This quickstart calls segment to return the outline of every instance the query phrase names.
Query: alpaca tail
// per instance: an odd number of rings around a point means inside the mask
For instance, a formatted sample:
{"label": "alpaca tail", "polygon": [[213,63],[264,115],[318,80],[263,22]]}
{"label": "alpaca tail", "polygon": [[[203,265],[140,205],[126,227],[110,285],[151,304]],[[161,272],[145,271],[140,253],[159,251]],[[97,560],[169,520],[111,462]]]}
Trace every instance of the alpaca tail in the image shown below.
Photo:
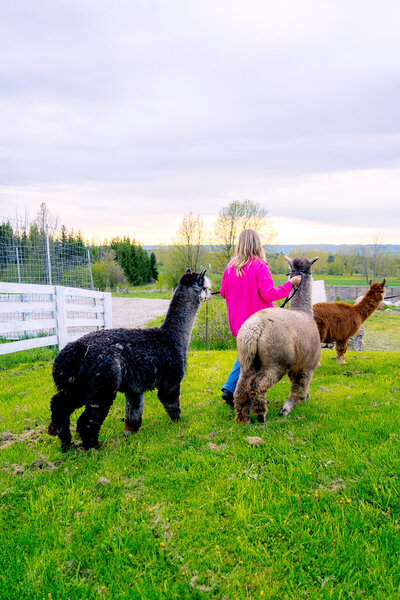
{"label": "alpaca tail", "polygon": [[246,372],[253,369],[258,356],[258,342],[263,330],[263,325],[259,322],[255,321],[251,323],[247,322],[246,329],[240,329],[237,338],[237,344],[240,367]]}
{"label": "alpaca tail", "polygon": [[87,350],[87,346],[78,340],[64,347],[56,357],[53,366],[52,374],[56,386],[58,390],[63,390],[72,386],[79,378],[79,373],[83,358]]}

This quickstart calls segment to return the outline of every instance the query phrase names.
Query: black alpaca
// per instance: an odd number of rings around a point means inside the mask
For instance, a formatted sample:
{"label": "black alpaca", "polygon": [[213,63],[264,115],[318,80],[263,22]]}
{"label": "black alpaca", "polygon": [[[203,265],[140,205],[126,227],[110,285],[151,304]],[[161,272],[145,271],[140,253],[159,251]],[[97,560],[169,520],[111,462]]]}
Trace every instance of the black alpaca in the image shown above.
{"label": "black alpaca", "polygon": [[108,413],[118,391],[125,393],[125,435],[139,431],[142,420],[144,391],[158,388],[158,397],[172,420],[178,420],[181,414],[180,405],[180,385],[185,373],[187,353],[195,317],[201,302],[210,299],[210,284],[203,271],[199,274],[192,272],[188,269],[181,279],[172,299],[164,322],[160,328],[142,329],[115,329],[92,332],[69,344],[57,355],[53,367],[53,376],[58,392],[51,400],[51,420],[47,433],[60,437],[62,450],[66,451],[71,443],[70,416],[78,407],[86,406],[77,423],[77,430],[85,449],[97,446],[99,430]]}

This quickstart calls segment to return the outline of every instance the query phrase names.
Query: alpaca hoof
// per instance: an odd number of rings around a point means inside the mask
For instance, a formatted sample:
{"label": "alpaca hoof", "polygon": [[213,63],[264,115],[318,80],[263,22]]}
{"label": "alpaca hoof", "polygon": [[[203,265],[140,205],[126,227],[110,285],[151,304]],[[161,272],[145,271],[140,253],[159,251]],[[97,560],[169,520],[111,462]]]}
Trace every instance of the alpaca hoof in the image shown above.
{"label": "alpaca hoof", "polygon": [[63,452],[67,452],[69,449],[71,445],[71,438],[67,439],[61,439],[61,451]]}
{"label": "alpaca hoof", "polygon": [[283,407],[279,413],[278,414],[279,417],[285,416],[290,413],[290,410],[284,407]]}
{"label": "alpaca hoof", "polygon": [[141,418],[137,421],[125,421],[124,436],[128,437],[136,433],[140,428],[142,423],[142,419]]}
{"label": "alpaca hoof", "polygon": [[181,412],[180,408],[176,408],[178,409],[172,409],[168,410],[168,414],[169,416],[172,421],[177,421],[179,420],[181,416]]}
{"label": "alpaca hoof", "polygon": [[247,426],[251,424],[250,417],[248,416],[242,416],[236,415],[235,420],[240,424],[245,425]]}
{"label": "alpaca hoof", "polygon": [[50,422],[50,423],[47,430],[48,434],[52,436],[57,436],[57,429],[54,423],[52,422]]}
{"label": "alpaca hoof", "polygon": [[96,438],[93,437],[89,438],[82,438],[82,445],[85,451],[93,448],[96,449],[100,447],[100,446],[97,436]]}

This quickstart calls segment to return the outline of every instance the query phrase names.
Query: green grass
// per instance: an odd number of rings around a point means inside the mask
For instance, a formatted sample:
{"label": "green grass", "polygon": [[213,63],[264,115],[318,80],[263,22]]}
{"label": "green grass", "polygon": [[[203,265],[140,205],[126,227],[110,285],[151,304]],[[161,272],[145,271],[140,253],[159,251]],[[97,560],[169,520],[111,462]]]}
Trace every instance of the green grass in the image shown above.
{"label": "green grass", "polygon": [[[151,284],[145,286],[129,287],[126,292],[122,294],[117,292],[112,293],[113,297],[130,298],[143,298],[170,299],[173,291],[169,290],[164,291],[157,289]],[[325,285],[361,286],[366,286],[365,278],[359,275],[349,276],[351,275],[337,276],[322,274],[314,274],[313,277],[316,280],[324,280]],[[287,275],[273,275],[274,282],[275,286],[280,285],[287,281]],[[218,282],[221,278],[220,275],[210,275],[213,285],[213,291],[219,290]],[[400,278],[387,278],[386,286],[400,286]]]}
{"label": "green grass", "polygon": [[158,299],[171,299],[172,295],[172,290],[161,290],[156,288],[155,285],[148,284],[143,286],[130,287],[123,293],[116,292],[112,292],[112,297],[123,298],[135,298]]}
{"label": "green grass", "polygon": [[[313,280],[323,280],[327,286],[334,286],[338,285],[347,286],[368,286],[364,277],[360,275],[352,275],[354,276],[346,275],[340,276],[336,275],[320,274],[313,273]],[[400,286],[400,278],[392,277],[387,277],[385,285],[390,287],[395,286]],[[273,275],[273,278],[275,285],[280,285],[286,281],[287,281],[287,276],[283,275]],[[378,277],[377,280],[382,281],[383,277]]]}
{"label": "green grass", "polygon": [[[400,312],[388,310],[376,311],[364,322],[364,349],[368,351],[400,352]],[[208,349],[216,350],[236,349],[236,342],[229,332],[225,301],[218,296],[212,298],[208,307]],[[202,304],[197,315],[192,334],[190,346],[191,350],[205,350],[205,337],[207,306]],[[165,317],[161,316],[150,322],[147,326],[156,327],[162,324]]]}
{"label": "green grass", "polygon": [[389,310],[384,311],[375,311],[364,323],[364,350],[400,352],[400,312]]}
{"label": "green grass", "polygon": [[[296,408],[286,419],[277,416],[290,387],[286,378],[272,389],[266,426],[241,427],[234,422],[232,411],[221,402],[219,388],[235,359],[235,352],[191,352],[182,389],[182,421],[171,423],[153,392],[146,393],[143,425],[138,434],[125,441],[122,435],[123,398],[119,394],[101,431],[102,449],[83,452],[74,433],[74,445],[69,453],[61,454],[58,441],[45,434],[53,386],[51,376],[51,350],[30,361],[28,353],[21,353],[2,373],[0,392],[2,442],[0,473],[0,596],[1,600],[82,599],[174,599],[343,598],[394,599],[400,597],[400,522],[399,353],[349,353],[349,365],[338,367],[331,351],[325,351],[311,384],[312,401]],[[255,448],[248,443],[247,436],[260,436],[264,442]]]}

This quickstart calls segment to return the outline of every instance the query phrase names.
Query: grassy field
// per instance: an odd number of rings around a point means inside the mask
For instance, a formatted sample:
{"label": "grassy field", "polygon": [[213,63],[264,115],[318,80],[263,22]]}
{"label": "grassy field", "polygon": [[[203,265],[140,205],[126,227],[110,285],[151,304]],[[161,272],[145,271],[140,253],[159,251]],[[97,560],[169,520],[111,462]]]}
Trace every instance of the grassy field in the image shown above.
{"label": "grassy field", "polygon": [[140,287],[130,288],[124,293],[112,292],[112,297],[123,298],[135,298],[158,299],[171,299],[172,295],[172,290],[164,290],[156,289],[154,286],[150,289],[141,289]]}
{"label": "grassy field", "polygon": [[368,351],[370,350],[377,351],[387,351],[400,352],[400,312],[389,310],[383,311],[375,311],[364,323],[364,349]]}
{"label": "grassy field", "polygon": [[[388,310],[376,311],[364,322],[364,350],[369,351],[400,352],[400,312]],[[208,349],[219,350],[235,349],[236,342],[229,332],[226,310],[225,301],[218,297],[214,298],[209,302],[208,311]],[[195,350],[205,350],[205,336],[207,307],[202,303],[197,316],[192,334],[190,349]],[[164,317],[158,317],[147,325],[153,327],[162,325]]]}
{"label": "grassy field", "polygon": [[[346,286],[367,286],[365,278],[359,275],[345,275],[341,276],[324,274],[317,274],[313,273],[313,280],[323,280],[326,286],[335,286],[339,285]],[[386,280],[386,286],[400,286],[400,278],[393,277],[393,278],[388,277]],[[273,278],[276,286],[285,282],[288,278],[284,275],[274,275]],[[382,281],[382,276],[377,280]]]}
{"label": "grassy field", "polygon": [[[163,291],[155,288],[154,285],[145,285],[147,286],[130,287],[122,294],[118,292],[113,292],[112,295],[116,297],[127,298],[143,298],[166,299],[170,299],[172,295],[172,290],[167,290]],[[343,276],[323,275],[316,274],[312,277],[316,280],[324,280],[325,285],[361,286],[367,286],[364,278],[359,275],[352,276],[348,275]],[[288,280],[286,275],[273,275],[275,285],[280,285]],[[387,278],[386,286],[400,286],[400,278]],[[215,292],[218,288],[218,284],[221,280],[221,276],[214,276],[214,283],[213,288]],[[213,278],[211,273],[211,280]]]}
{"label": "grassy field", "polygon": [[[278,411],[288,393],[288,380],[282,380],[271,393],[266,425],[237,426],[231,410],[221,402],[219,388],[234,360],[234,351],[191,352],[182,389],[182,421],[171,423],[153,392],[146,393],[143,426],[137,435],[125,441],[122,435],[123,397],[119,395],[101,431],[102,448],[84,453],[75,435],[72,451],[62,455],[58,442],[45,433],[53,387],[51,377],[52,351],[40,350],[32,361],[26,353],[19,353],[2,365],[0,396],[1,409],[0,504],[0,596],[1,600],[159,599],[360,598],[389,600],[400,598],[400,497],[400,441],[398,424],[400,420],[399,353],[350,353],[348,366],[338,367],[327,350],[311,384],[312,401],[295,409],[287,418],[278,418]],[[252,446],[254,435],[262,442]]]}

